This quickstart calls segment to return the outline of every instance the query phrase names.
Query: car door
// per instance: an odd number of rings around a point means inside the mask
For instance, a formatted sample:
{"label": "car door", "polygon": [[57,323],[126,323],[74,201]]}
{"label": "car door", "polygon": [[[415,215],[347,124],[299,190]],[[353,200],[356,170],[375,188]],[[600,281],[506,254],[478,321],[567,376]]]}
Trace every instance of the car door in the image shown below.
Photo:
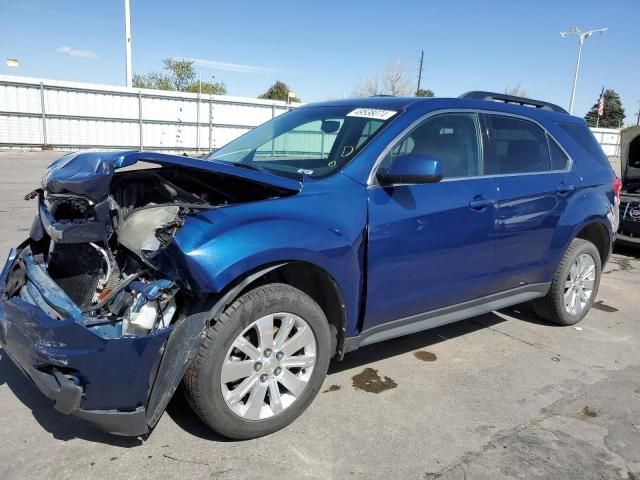
{"label": "car door", "polygon": [[381,167],[389,166],[398,155],[411,153],[439,160],[443,167],[443,180],[437,183],[388,186],[372,185],[368,191],[368,232],[366,302],[364,329],[480,297],[486,294],[489,284],[493,252],[494,206],[497,190],[494,178],[485,178],[478,114],[466,112],[433,114],[396,143],[381,163]]}
{"label": "car door", "polygon": [[567,154],[549,134],[538,124],[528,119],[500,114],[484,114],[483,119],[486,125],[485,158],[487,173],[494,174],[500,193],[496,211],[496,255],[493,262],[492,281],[489,294],[538,283],[549,282],[547,276],[550,247],[560,219],[566,207],[568,199],[573,195],[576,183]]}

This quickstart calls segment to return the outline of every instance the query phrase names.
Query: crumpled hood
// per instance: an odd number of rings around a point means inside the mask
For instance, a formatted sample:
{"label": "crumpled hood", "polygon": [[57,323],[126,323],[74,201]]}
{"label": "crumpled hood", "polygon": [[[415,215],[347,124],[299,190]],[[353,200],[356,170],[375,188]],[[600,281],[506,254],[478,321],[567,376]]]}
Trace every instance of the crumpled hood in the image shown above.
{"label": "crumpled hood", "polygon": [[163,165],[181,166],[233,176],[268,185],[294,191],[299,191],[302,185],[299,181],[292,179],[212,161],[146,151],[85,151],[64,155],[50,164],[45,173],[42,183],[43,188],[52,193],[69,193],[82,195],[95,202],[102,200],[108,195],[110,183],[116,170],[122,168],[133,165],[140,161]]}

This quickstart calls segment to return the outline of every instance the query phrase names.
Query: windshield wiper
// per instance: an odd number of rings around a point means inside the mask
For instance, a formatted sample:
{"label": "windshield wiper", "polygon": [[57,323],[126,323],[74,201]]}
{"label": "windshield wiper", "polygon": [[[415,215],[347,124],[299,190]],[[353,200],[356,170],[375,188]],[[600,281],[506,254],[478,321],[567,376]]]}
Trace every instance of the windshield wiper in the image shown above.
{"label": "windshield wiper", "polygon": [[271,170],[261,166],[252,163],[234,162],[224,162],[230,164],[231,164],[235,166],[253,170],[272,175],[274,174]]}
{"label": "windshield wiper", "polygon": [[218,162],[227,165],[231,165],[256,171],[274,176],[283,177],[290,177],[289,173],[295,174],[300,180],[303,178],[303,174],[299,172],[299,168],[295,168],[279,165],[279,167],[285,167],[283,168],[279,168],[269,169],[255,163],[241,162],[234,162],[215,159],[214,162]]}

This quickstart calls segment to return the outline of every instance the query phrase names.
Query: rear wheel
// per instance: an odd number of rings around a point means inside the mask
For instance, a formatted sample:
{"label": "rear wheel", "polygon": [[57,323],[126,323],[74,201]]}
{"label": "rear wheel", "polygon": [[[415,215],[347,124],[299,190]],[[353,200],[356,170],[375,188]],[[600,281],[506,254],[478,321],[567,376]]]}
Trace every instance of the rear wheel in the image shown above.
{"label": "rear wheel", "polygon": [[534,309],[538,315],[549,321],[562,325],[574,325],[584,318],[589,311],[595,299],[599,285],[601,273],[601,259],[598,251],[594,244],[586,240],[577,238],[572,241],[563,258],[553,279],[550,290],[546,296],[533,302]]}
{"label": "rear wheel", "polygon": [[245,293],[232,304],[209,330],[184,380],[187,397],[194,410],[209,427],[230,438],[243,439],[259,437],[276,431],[288,425],[304,411],[316,395],[326,375],[331,355],[330,331],[326,317],[315,301],[301,291],[285,284],[269,284]]}

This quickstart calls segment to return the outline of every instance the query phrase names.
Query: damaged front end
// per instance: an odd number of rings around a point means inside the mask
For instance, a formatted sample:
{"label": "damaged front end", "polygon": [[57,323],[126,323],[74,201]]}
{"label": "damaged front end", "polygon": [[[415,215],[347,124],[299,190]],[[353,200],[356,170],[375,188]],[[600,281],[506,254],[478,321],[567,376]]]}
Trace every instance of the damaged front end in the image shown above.
{"label": "damaged front end", "polygon": [[[29,239],[12,252],[0,276],[0,346],[61,412],[86,418],[108,432],[126,435],[142,435],[155,425],[182,376],[200,336],[215,309],[216,292],[194,291],[189,273],[179,267],[180,259],[166,260],[172,239],[193,214],[209,209],[291,194],[294,190],[280,180],[243,178],[243,174],[231,175],[215,166],[203,169],[196,160],[144,152],[91,152],[64,156],[49,167],[40,187],[25,198],[39,202]],[[115,171],[144,160],[162,165],[158,168],[148,168],[119,172]]]}
{"label": "damaged front end", "polygon": [[620,223],[616,241],[636,247],[640,246],[640,127],[636,126],[627,128],[621,131],[620,153],[622,186],[621,191],[621,200],[619,208],[620,216]]}

